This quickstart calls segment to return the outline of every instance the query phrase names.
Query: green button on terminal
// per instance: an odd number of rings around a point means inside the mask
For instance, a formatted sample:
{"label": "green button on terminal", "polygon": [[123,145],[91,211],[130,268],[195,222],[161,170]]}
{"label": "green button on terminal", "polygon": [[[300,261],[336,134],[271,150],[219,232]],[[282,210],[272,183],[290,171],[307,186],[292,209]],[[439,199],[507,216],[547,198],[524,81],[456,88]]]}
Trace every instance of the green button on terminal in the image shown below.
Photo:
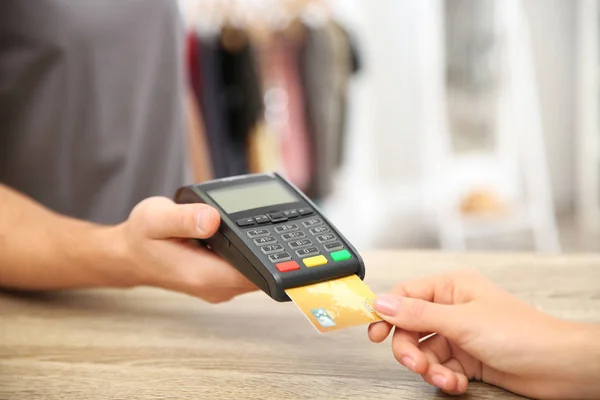
{"label": "green button on terminal", "polygon": [[330,253],[331,258],[336,262],[344,260],[351,258],[351,253],[347,250],[341,250],[339,251],[338,251]]}

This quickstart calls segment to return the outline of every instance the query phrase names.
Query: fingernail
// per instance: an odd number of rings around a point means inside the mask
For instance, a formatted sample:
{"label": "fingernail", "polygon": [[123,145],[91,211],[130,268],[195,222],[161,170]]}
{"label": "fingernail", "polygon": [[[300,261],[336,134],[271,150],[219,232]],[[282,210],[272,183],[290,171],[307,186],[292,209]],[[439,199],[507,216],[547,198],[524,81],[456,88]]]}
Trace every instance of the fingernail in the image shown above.
{"label": "fingernail", "polygon": [[411,358],[407,356],[406,356],[401,359],[401,363],[406,367],[410,369],[411,371],[415,372],[416,366],[416,365],[415,361]]}
{"label": "fingernail", "polygon": [[201,210],[196,213],[196,224],[199,230],[201,231],[205,231],[209,229],[208,225],[210,217],[209,215],[210,211],[211,210]]}
{"label": "fingernail", "polygon": [[396,314],[400,305],[400,301],[398,298],[388,295],[383,295],[375,299],[373,306],[376,311],[384,315],[388,316],[392,316]]}
{"label": "fingernail", "polygon": [[446,384],[447,380],[443,375],[438,375],[433,375],[431,379],[432,379],[432,381],[436,386],[440,388],[444,388]]}

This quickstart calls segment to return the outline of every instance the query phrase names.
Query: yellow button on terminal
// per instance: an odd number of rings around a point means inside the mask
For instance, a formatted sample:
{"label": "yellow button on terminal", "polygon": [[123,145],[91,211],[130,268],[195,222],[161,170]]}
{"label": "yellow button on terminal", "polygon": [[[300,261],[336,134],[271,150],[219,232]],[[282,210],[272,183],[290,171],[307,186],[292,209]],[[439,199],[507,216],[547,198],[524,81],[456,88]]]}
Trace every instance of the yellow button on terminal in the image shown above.
{"label": "yellow button on terminal", "polygon": [[325,264],[327,263],[327,259],[322,255],[318,255],[320,256],[316,256],[303,259],[303,263],[308,267],[313,267]]}

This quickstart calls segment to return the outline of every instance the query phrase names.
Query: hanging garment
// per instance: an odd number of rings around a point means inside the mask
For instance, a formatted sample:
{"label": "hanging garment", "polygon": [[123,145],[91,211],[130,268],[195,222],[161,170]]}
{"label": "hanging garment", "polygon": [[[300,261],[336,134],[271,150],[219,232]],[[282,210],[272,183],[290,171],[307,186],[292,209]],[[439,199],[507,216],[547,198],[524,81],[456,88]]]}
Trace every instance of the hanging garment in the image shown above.
{"label": "hanging garment", "polygon": [[305,103],[307,119],[311,140],[313,159],[313,171],[309,193],[312,198],[324,198],[331,192],[334,176],[338,163],[338,152],[341,145],[346,93],[346,89],[351,69],[351,58],[348,44],[339,25],[330,20],[321,26],[309,28],[305,37],[300,64],[305,92]]}
{"label": "hanging garment", "polygon": [[202,85],[201,69],[200,64],[200,43],[194,30],[188,32],[187,39],[187,65],[188,77],[187,116],[189,136],[189,145],[188,152],[192,163],[194,180],[196,182],[203,182],[209,180],[213,177],[212,166],[212,159],[206,135],[203,117],[201,113]]}
{"label": "hanging garment", "polygon": [[293,183],[303,191],[309,189],[312,167],[308,133],[307,131],[303,89],[300,80],[300,74],[298,62],[299,58],[299,37],[290,34],[279,37],[276,44],[279,55],[281,79],[281,86],[286,94],[287,104],[287,122],[282,137],[282,144],[281,151],[286,173]]}
{"label": "hanging garment", "polygon": [[255,173],[268,172],[277,172],[285,174],[280,150],[281,134],[279,130],[278,118],[274,118],[273,114],[277,114],[277,110],[273,110],[273,106],[278,107],[272,100],[272,91],[276,86],[276,75],[273,70],[273,63],[270,57],[272,37],[272,35],[266,35],[261,33],[252,37],[252,40],[255,45],[257,58],[257,67],[260,74],[261,86],[261,92],[264,111],[260,120],[256,127],[251,132],[249,138],[248,150],[250,167],[251,172]]}
{"label": "hanging garment", "polygon": [[262,81],[264,85],[265,119],[265,130],[269,131],[270,135],[264,131],[262,136],[264,145],[276,146],[268,150],[277,154],[277,158],[265,151],[261,151],[262,157],[266,159],[262,165],[270,165],[302,190],[306,190],[310,182],[311,166],[309,156],[308,141],[305,124],[303,97],[298,68],[298,38],[293,36],[288,32],[271,34],[270,40],[263,41],[261,48]]}
{"label": "hanging garment", "polygon": [[33,4],[20,0],[3,0],[0,16],[0,156],[0,182],[25,194],[58,213],[99,223],[112,224],[124,221],[134,206],[144,198],[156,195],[172,197],[179,186],[190,182],[185,121],[184,29],[176,2],[157,0],[126,2],[119,0],[89,0],[85,2],[56,0],[46,0]]}
{"label": "hanging garment", "polygon": [[251,132],[248,141],[248,156],[250,173],[275,172],[282,172],[280,168],[281,164],[281,159],[279,151],[279,139],[276,133],[267,125],[265,121],[259,121]]}
{"label": "hanging garment", "polygon": [[212,162],[212,169],[214,178],[223,178],[231,175],[230,163],[234,156],[230,138],[230,133],[227,122],[226,103],[221,73],[223,69],[221,65],[219,36],[199,36],[199,48],[202,88],[200,107],[202,117],[204,121],[205,131]]}
{"label": "hanging garment", "polygon": [[196,98],[192,90],[188,90],[187,103],[187,112],[189,139],[188,153],[192,164],[192,172],[195,183],[204,182],[213,178],[212,165],[212,158],[210,152],[202,118]]}
{"label": "hanging garment", "polygon": [[187,66],[189,87],[190,87],[195,97],[195,101],[201,110],[202,105],[202,74],[200,60],[200,49],[201,43],[195,31],[192,30],[187,33]]}
{"label": "hanging garment", "polygon": [[222,31],[219,43],[219,54],[223,87],[223,103],[229,134],[229,144],[231,148],[229,163],[229,175],[247,174],[249,170],[248,155],[248,142],[250,134],[256,125],[262,114],[263,108],[260,80],[256,65],[257,61],[254,49],[246,33],[242,30],[225,26]]}

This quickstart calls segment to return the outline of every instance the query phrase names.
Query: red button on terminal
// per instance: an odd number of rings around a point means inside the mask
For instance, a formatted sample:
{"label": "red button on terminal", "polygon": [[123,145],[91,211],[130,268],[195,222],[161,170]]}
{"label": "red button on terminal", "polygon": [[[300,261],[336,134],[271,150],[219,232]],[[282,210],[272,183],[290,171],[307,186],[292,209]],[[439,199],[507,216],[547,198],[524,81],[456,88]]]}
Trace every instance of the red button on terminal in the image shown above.
{"label": "red button on terminal", "polygon": [[279,271],[284,272],[300,269],[300,267],[297,262],[293,261],[288,261],[282,263],[276,264],[276,267]]}

